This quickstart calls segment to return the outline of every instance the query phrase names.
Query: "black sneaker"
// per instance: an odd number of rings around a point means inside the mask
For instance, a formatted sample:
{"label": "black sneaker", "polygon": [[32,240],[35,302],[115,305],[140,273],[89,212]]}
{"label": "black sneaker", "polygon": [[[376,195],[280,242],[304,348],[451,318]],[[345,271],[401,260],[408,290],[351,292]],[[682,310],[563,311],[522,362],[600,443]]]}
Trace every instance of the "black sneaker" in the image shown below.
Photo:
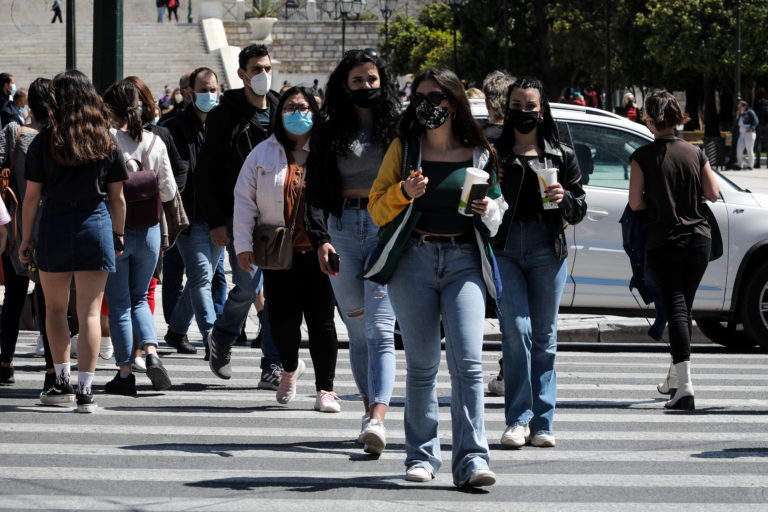
{"label": "black sneaker", "polygon": [[204,361],[209,361],[210,359],[210,350],[207,342],[205,343],[204,344],[205,353],[204,356]]}
{"label": "black sneaker", "polygon": [[56,381],[56,374],[54,373],[47,373],[46,371],[44,380],[44,384],[42,392],[45,393],[49,390],[55,385]]}
{"label": "black sneaker", "polygon": [[259,331],[256,337],[252,341],[250,345],[251,348],[259,348],[261,347],[263,327],[263,311],[257,313],[259,320]]}
{"label": "black sneaker", "polygon": [[76,411],[79,413],[92,413],[96,411],[97,405],[94,400],[92,394],[85,394],[77,393],[76,402],[77,400],[77,407]]}
{"label": "black sneaker", "polygon": [[105,388],[104,389],[105,393],[118,395],[131,396],[136,395],[135,376],[132,372],[127,378],[121,378],[119,369],[116,375],[112,380],[105,384]]}
{"label": "black sneaker", "polygon": [[272,364],[269,369],[262,372],[261,379],[257,385],[258,389],[277,390],[279,386],[282,372],[282,368],[278,365]]}
{"label": "black sneaker", "polygon": [[0,366],[0,386],[9,386],[15,383],[14,370],[13,366],[6,367]]}
{"label": "black sneaker", "polygon": [[147,354],[145,359],[147,368],[146,372],[152,384],[153,390],[160,391],[170,388],[172,383],[166,369],[165,369],[161,360],[156,354]]}
{"label": "black sneaker", "polygon": [[215,343],[212,337],[212,332],[208,334],[207,342],[210,352],[209,366],[212,372],[218,377],[225,380],[229,380],[232,374],[231,361],[231,346],[221,346]]}
{"label": "black sneaker", "polygon": [[187,354],[195,354],[198,350],[189,343],[187,335],[182,335],[174,332],[169,329],[164,338],[167,345],[176,349],[178,353]]}
{"label": "black sneaker", "polygon": [[241,332],[238,336],[235,341],[235,344],[246,344],[248,340],[247,339],[247,335],[245,331],[245,324],[244,324],[241,330]]}
{"label": "black sneaker", "polygon": [[[61,384],[57,384],[55,383],[49,388],[44,389],[40,396],[41,403],[45,405],[54,405],[73,402],[75,401],[75,394],[72,387],[69,383]],[[52,374],[54,379],[55,382],[55,375]],[[46,381],[48,377],[46,374]]]}

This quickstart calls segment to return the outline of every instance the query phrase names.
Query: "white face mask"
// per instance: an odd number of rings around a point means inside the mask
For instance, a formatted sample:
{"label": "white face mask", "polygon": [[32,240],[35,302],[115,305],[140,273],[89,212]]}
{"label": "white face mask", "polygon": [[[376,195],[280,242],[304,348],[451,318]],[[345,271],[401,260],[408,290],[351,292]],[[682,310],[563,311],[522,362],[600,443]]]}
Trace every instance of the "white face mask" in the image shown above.
{"label": "white face mask", "polygon": [[174,97],[175,101],[180,103],[181,102],[183,101],[183,95],[181,94],[175,94]]}
{"label": "white face mask", "polygon": [[264,96],[270,91],[272,75],[266,72],[267,71],[263,71],[258,74],[253,76],[250,81],[250,87],[255,94],[259,96]]}

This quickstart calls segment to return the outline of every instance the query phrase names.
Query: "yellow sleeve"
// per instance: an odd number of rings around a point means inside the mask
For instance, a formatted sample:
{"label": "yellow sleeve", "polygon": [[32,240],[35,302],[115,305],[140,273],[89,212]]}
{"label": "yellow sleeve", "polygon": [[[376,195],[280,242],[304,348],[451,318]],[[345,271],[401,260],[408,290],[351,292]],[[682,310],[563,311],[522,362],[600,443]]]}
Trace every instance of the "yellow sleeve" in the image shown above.
{"label": "yellow sleeve", "polygon": [[402,146],[400,140],[396,138],[389,147],[382,161],[378,175],[371,188],[369,196],[368,210],[375,224],[382,226],[388,223],[396,217],[412,200],[406,198],[401,189],[402,177],[401,173],[402,159]]}

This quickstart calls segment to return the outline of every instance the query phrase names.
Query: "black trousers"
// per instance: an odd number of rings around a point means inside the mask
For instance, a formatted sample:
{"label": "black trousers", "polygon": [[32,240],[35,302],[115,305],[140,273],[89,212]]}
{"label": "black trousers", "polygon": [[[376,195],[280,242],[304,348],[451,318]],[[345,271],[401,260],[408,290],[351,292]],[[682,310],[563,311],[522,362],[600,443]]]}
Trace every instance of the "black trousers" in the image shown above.
{"label": "black trousers", "polygon": [[698,235],[691,235],[647,251],[647,261],[663,303],[668,322],[668,328],[673,364],[690,360],[690,344],[692,325],[691,310],[696,291],[707,267],[710,255],[711,239]]}
{"label": "black trousers", "polygon": [[304,253],[294,252],[292,268],[287,270],[263,270],[265,299],[269,304],[268,313],[272,338],[278,350],[284,371],[293,372],[298,366],[298,354],[301,338],[302,314],[306,321],[309,337],[309,349],[314,368],[316,390],[333,391],[338,345],[334,321],[335,299],[329,278],[320,270],[316,251],[308,251]]}
{"label": "black trousers", "polygon": [[757,130],[756,129],[757,134],[754,147],[755,155],[755,168],[760,167],[761,152],[768,151],[768,125],[758,125]]}
{"label": "black trousers", "polygon": [[0,362],[9,363],[13,361],[19,332],[19,323],[26,298],[29,281],[27,277],[17,275],[8,255],[4,251],[1,256],[4,279],[4,296],[2,310],[0,317]]}

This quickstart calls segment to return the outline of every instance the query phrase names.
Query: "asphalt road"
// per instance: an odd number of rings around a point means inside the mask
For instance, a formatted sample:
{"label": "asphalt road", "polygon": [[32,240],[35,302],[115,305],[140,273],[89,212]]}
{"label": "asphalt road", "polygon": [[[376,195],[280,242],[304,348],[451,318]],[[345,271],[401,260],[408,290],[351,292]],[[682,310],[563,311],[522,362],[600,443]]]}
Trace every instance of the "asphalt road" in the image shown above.
{"label": "asphalt road", "polygon": [[[113,376],[113,361],[100,361],[95,381],[99,410],[93,415],[77,415],[68,407],[43,407],[36,400],[42,383],[43,359],[33,355],[35,333],[22,332],[15,362],[17,385],[0,389],[0,509],[17,510],[305,510],[337,512],[347,510],[544,510],[549,511],[764,510],[768,497],[768,401],[767,353],[734,354],[710,345],[694,351],[693,370],[698,410],[693,413],[666,412],[654,386],[665,373],[669,355],[650,345],[646,351],[625,351],[623,346],[586,345],[562,351],[558,357],[559,394],[555,423],[557,448],[504,451],[498,441],[505,426],[502,397],[486,397],[486,427],[491,450],[491,466],[498,476],[497,486],[470,493],[453,487],[449,467],[451,450],[448,371],[443,363],[439,376],[440,413],[444,466],[431,483],[419,484],[404,481],[403,419],[404,359],[399,350],[397,382],[388,421],[389,447],[379,459],[366,455],[355,442],[362,412],[349,367],[347,350],[340,350],[335,390],[342,398],[340,415],[312,411],[314,386],[309,354],[301,349],[309,371],[300,379],[297,398],[285,407],[276,403],[273,392],[256,390],[258,351],[238,345],[233,351],[234,377],[229,382],[215,378],[200,357],[161,351],[175,385],[167,392],[153,392],[145,375],[138,375],[139,397],[133,398],[102,395],[99,388]],[[495,374],[497,352],[484,351],[486,381]]]}

